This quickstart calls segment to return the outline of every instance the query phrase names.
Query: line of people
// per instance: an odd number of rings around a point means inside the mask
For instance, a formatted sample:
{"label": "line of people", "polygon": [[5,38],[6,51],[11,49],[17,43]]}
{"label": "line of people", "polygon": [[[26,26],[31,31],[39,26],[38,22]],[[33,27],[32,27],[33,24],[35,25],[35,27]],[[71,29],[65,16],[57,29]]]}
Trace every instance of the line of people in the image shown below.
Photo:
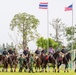
{"label": "line of people", "polygon": [[[56,52],[55,51],[51,45],[48,50],[48,52],[44,47],[40,52],[40,49],[38,48],[36,49],[35,53],[38,57],[41,53],[45,54],[49,54],[52,55]],[[4,48],[4,50],[2,54],[2,55],[6,55],[5,56],[9,54],[13,54],[11,55],[15,54],[18,54],[16,50],[16,48],[13,49],[13,51],[11,47],[7,52],[6,48]],[[30,53],[28,46],[23,52],[23,55],[26,56]],[[64,46],[62,46],[61,54],[65,54],[66,52],[66,50]]]}
{"label": "line of people", "polygon": [[[23,49],[23,54],[20,54],[19,59],[18,57],[19,65],[19,72],[22,72],[24,65],[23,64],[24,60],[26,63],[26,67],[25,65],[26,68],[24,69],[28,70],[29,69],[29,72],[34,72],[33,69],[33,64],[35,63],[34,56],[32,53],[31,55],[28,47],[24,50]],[[43,54],[45,56],[47,54],[53,56],[53,55],[55,52],[55,51],[51,45],[48,50],[48,52],[44,47],[40,52],[40,49],[38,47],[35,52],[35,56],[37,56],[37,58],[41,55],[39,54]],[[2,54],[4,56],[8,56],[6,55],[12,56],[10,55],[18,54],[15,48],[12,50],[12,48],[11,48],[7,51],[5,47],[4,50]],[[63,48],[65,47],[63,47],[60,54],[65,53],[66,53],[66,50]],[[28,67],[29,65],[29,68]]]}

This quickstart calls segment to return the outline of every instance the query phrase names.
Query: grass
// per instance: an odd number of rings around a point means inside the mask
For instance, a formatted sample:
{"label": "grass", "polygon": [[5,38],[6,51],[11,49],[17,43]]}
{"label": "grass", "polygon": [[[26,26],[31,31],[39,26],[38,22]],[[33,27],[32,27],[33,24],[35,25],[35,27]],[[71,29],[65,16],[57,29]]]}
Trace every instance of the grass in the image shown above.
{"label": "grass", "polygon": [[59,72],[61,73],[52,73],[54,72],[46,73],[31,73],[21,72],[23,73],[16,72],[10,73],[12,72],[1,72],[0,75],[65,75],[63,74],[68,75],[76,75],[76,73],[75,73],[72,71],[68,72],[70,73]]}
{"label": "grass", "polygon": [[63,74],[68,75],[76,75],[76,72],[75,74],[74,70],[69,70],[68,74],[67,71],[65,74],[63,70],[60,71],[60,73],[56,73],[52,72],[52,69],[50,72],[44,73],[46,72],[41,73],[37,72],[38,73],[32,73],[22,72],[18,72],[18,69],[17,72],[9,72],[11,71],[7,72],[0,72],[0,75],[65,75]]}

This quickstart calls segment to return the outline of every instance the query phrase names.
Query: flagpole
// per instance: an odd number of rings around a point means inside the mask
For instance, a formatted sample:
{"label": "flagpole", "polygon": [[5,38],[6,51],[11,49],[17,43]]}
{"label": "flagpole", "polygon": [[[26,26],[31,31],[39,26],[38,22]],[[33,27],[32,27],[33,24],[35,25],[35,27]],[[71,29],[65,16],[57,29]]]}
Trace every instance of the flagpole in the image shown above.
{"label": "flagpole", "polygon": [[72,6],[72,51],[73,49],[73,40],[74,36],[73,29],[73,3]]}
{"label": "flagpole", "polygon": [[[74,50],[73,49],[73,45],[74,33],[73,20],[73,2],[71,5],[65,8],[65,11],[69,11],[72,10],[72,33],[71,38],[72,36],[71,42],[72,40],[71,45],[71,50],[75,51]],[[72,56],[74,59],[75,57],[75,52],[74,53]],[[74,65],[76,64],[71,63],[71,66],[73,64]],[[71,60],[71,62],[72,62],[72,61]]]}
{"label": "flagpole", "polygon": [[[73,21],[73,3],[72,5],[72,51],[73,49],[73,44],[74,36],[74,32]],[[74,60],[75,58],[75,49],[74,51]],[[74,70],[75,68],[75,61],[74,63]]]}
{"label": "flagpole", "polygon": [[[73,50],[73,3],[72,5],[72,39],[71,46],[71,50]],[[71,66],[73,66],[72,60],[71,62]],[[72,59],[73,57],[73,52],[72,54]],[[73,69],[73,67],[70,68]]]}
{"label": "flagpole", "polygon": [[49,15],[48,6],[48,2],[40,2],[39,7],[39,9],[47,9],[47,13],[46,11],[47,15],[47,33],[46,31],[47,35],[47,47],[46,45],[48,51],[49,45],[49,39],[48,41],[49,33],[49,23],[48,25]]}
{"label": "flagpole", "polygon": [[48,23],[49,19],[49,11],[47,7],[47,51],[49,48],[49,39],[48,41],[49,35],[49,21]]}

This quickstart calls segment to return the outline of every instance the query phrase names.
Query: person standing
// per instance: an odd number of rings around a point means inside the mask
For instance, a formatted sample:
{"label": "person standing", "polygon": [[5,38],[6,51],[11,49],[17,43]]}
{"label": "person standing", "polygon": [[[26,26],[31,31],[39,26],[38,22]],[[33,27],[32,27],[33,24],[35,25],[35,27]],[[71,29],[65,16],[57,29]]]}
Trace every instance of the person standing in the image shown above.
{"label": "person standing", "polygon": [[34,54],[30,54],[29,61],[29,72],[33,72],[34,74],[33,67],[35,61],[33,55]]}
{"label": "person standing", "polygon": [[23,66],[23,62],[24,60],[21,53],[20,56],[18,60],[19,62],[19,72],[22,72]]}

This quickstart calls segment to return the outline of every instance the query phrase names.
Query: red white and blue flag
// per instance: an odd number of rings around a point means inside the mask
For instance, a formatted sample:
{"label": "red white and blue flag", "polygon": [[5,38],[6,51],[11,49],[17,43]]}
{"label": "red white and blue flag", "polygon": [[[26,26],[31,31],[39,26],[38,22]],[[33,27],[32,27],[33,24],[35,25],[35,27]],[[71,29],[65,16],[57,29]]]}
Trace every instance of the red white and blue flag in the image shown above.
{"label": "red white and blue flag", "polygon": [[71,11],[73,7],[72,3],[71,5],[70,5],[67,7],[65,7],[65,11]]}
{"label": "red white and blue flag", "polygon": [[39,7],[39,9],[48,9],[48,2],[40,2]]}

